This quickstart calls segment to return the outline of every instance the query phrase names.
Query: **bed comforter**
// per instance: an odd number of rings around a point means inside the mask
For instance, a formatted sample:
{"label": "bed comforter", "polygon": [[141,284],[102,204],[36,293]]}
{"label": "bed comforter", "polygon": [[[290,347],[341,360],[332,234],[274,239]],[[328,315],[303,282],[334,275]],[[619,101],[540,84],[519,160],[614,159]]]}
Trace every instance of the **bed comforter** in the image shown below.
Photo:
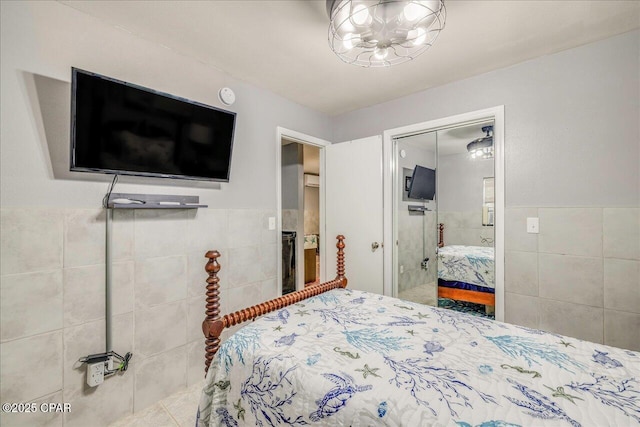
{"label": "bed comforter", "polygon": [[463,282],[482,287],[495,289],[494,247],[486,247],[455,245],[450,245],[438,249],[438,278],[453,282]]}
{"label": "bed comforter", "polygon": [[198,410],[198,426],[290,425],[399,426],[627,426],[640,424],[640,353],[619,349],[373,294],[351,290],[337,289],[282,309],[261,318],[239,330],[222,345],[209,370]]}

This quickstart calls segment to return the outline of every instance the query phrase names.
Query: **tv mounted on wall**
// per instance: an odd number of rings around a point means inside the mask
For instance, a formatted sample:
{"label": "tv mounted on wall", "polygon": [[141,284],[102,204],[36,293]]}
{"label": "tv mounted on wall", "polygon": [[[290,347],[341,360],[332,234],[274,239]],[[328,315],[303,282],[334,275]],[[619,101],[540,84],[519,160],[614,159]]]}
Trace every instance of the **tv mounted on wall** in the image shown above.
{"label": "tv mounted on wall", "polygon": [[72,68],[71,137],[71,170],[75,171],[227,182],[229,178],[236,114],[210,106],[79,69]]}
{"label": "tv mounted on wall", "polygon": [[408,197],[412,199],[430,200],[434,200],[436,189],[436,170],[427,168],[418,165],[414,168],[408,193]]}

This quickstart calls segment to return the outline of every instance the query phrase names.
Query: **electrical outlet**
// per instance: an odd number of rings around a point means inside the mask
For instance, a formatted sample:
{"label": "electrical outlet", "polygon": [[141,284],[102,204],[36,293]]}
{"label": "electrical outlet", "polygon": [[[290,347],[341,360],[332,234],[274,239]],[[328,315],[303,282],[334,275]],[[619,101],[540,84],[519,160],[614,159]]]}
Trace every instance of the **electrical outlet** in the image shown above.
{"label": "electrical outlet", "polygon": [[527,220],[527,233],[539,234],[539,218],[535,217],[528,217]]}
{"label": "electrical outlet", "polygon": [[400,265],[400,274],[403,274],[404,272],[404,266],[402,265]]}
{"label": "electrical outlet", "polygon": [[104,382],[104,378],[105,362],[97,362],[99,363],[87,364],[87,384],[91,387],[96,387]]}
{"label": "electrical outlet", "polygon": [[269,222],[269,230],[275,230],[276,228],[276,218],[274,217],[270,217],[268,218]]}

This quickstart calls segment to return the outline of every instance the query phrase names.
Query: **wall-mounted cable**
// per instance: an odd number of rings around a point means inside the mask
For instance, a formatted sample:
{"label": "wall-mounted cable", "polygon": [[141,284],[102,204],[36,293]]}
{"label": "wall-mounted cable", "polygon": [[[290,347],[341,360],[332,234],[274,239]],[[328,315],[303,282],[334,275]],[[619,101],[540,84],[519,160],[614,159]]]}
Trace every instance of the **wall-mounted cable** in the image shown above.
{"label": "wall-mounted cable", "polygon": [[114,188],[118,180],[118,175],[116,174],[113,179],[109,187],[107,192],[104,197],[102,203],[104,208],[107,208],[108,206],[109,199]]}

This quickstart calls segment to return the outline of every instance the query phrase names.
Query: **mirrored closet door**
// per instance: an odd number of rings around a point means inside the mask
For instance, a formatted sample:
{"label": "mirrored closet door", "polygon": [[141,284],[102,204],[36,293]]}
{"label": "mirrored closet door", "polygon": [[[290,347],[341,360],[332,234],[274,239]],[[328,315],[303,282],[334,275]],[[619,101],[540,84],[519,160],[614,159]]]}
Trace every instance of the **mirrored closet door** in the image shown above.
{"label": "mirrored closet door", "polygon": [[394,143],[396,163],[395,210],[395,237],[396,247],[394,252],[396,289],[399,298],[433,306],[437,305],[437,227],[436,175],[437,151],[437,132],[430,132],[396,139]]}
{"label": "mirrored closet door", "polygon": [[494,229],[494,167],[492,121],[457,126],[441,130],[398,138],[394,142],[396,172],[394,233],[396,244],[394,255],[394,273],[396,294],[399,298],[491,318],[494,314],[495,296]]}

